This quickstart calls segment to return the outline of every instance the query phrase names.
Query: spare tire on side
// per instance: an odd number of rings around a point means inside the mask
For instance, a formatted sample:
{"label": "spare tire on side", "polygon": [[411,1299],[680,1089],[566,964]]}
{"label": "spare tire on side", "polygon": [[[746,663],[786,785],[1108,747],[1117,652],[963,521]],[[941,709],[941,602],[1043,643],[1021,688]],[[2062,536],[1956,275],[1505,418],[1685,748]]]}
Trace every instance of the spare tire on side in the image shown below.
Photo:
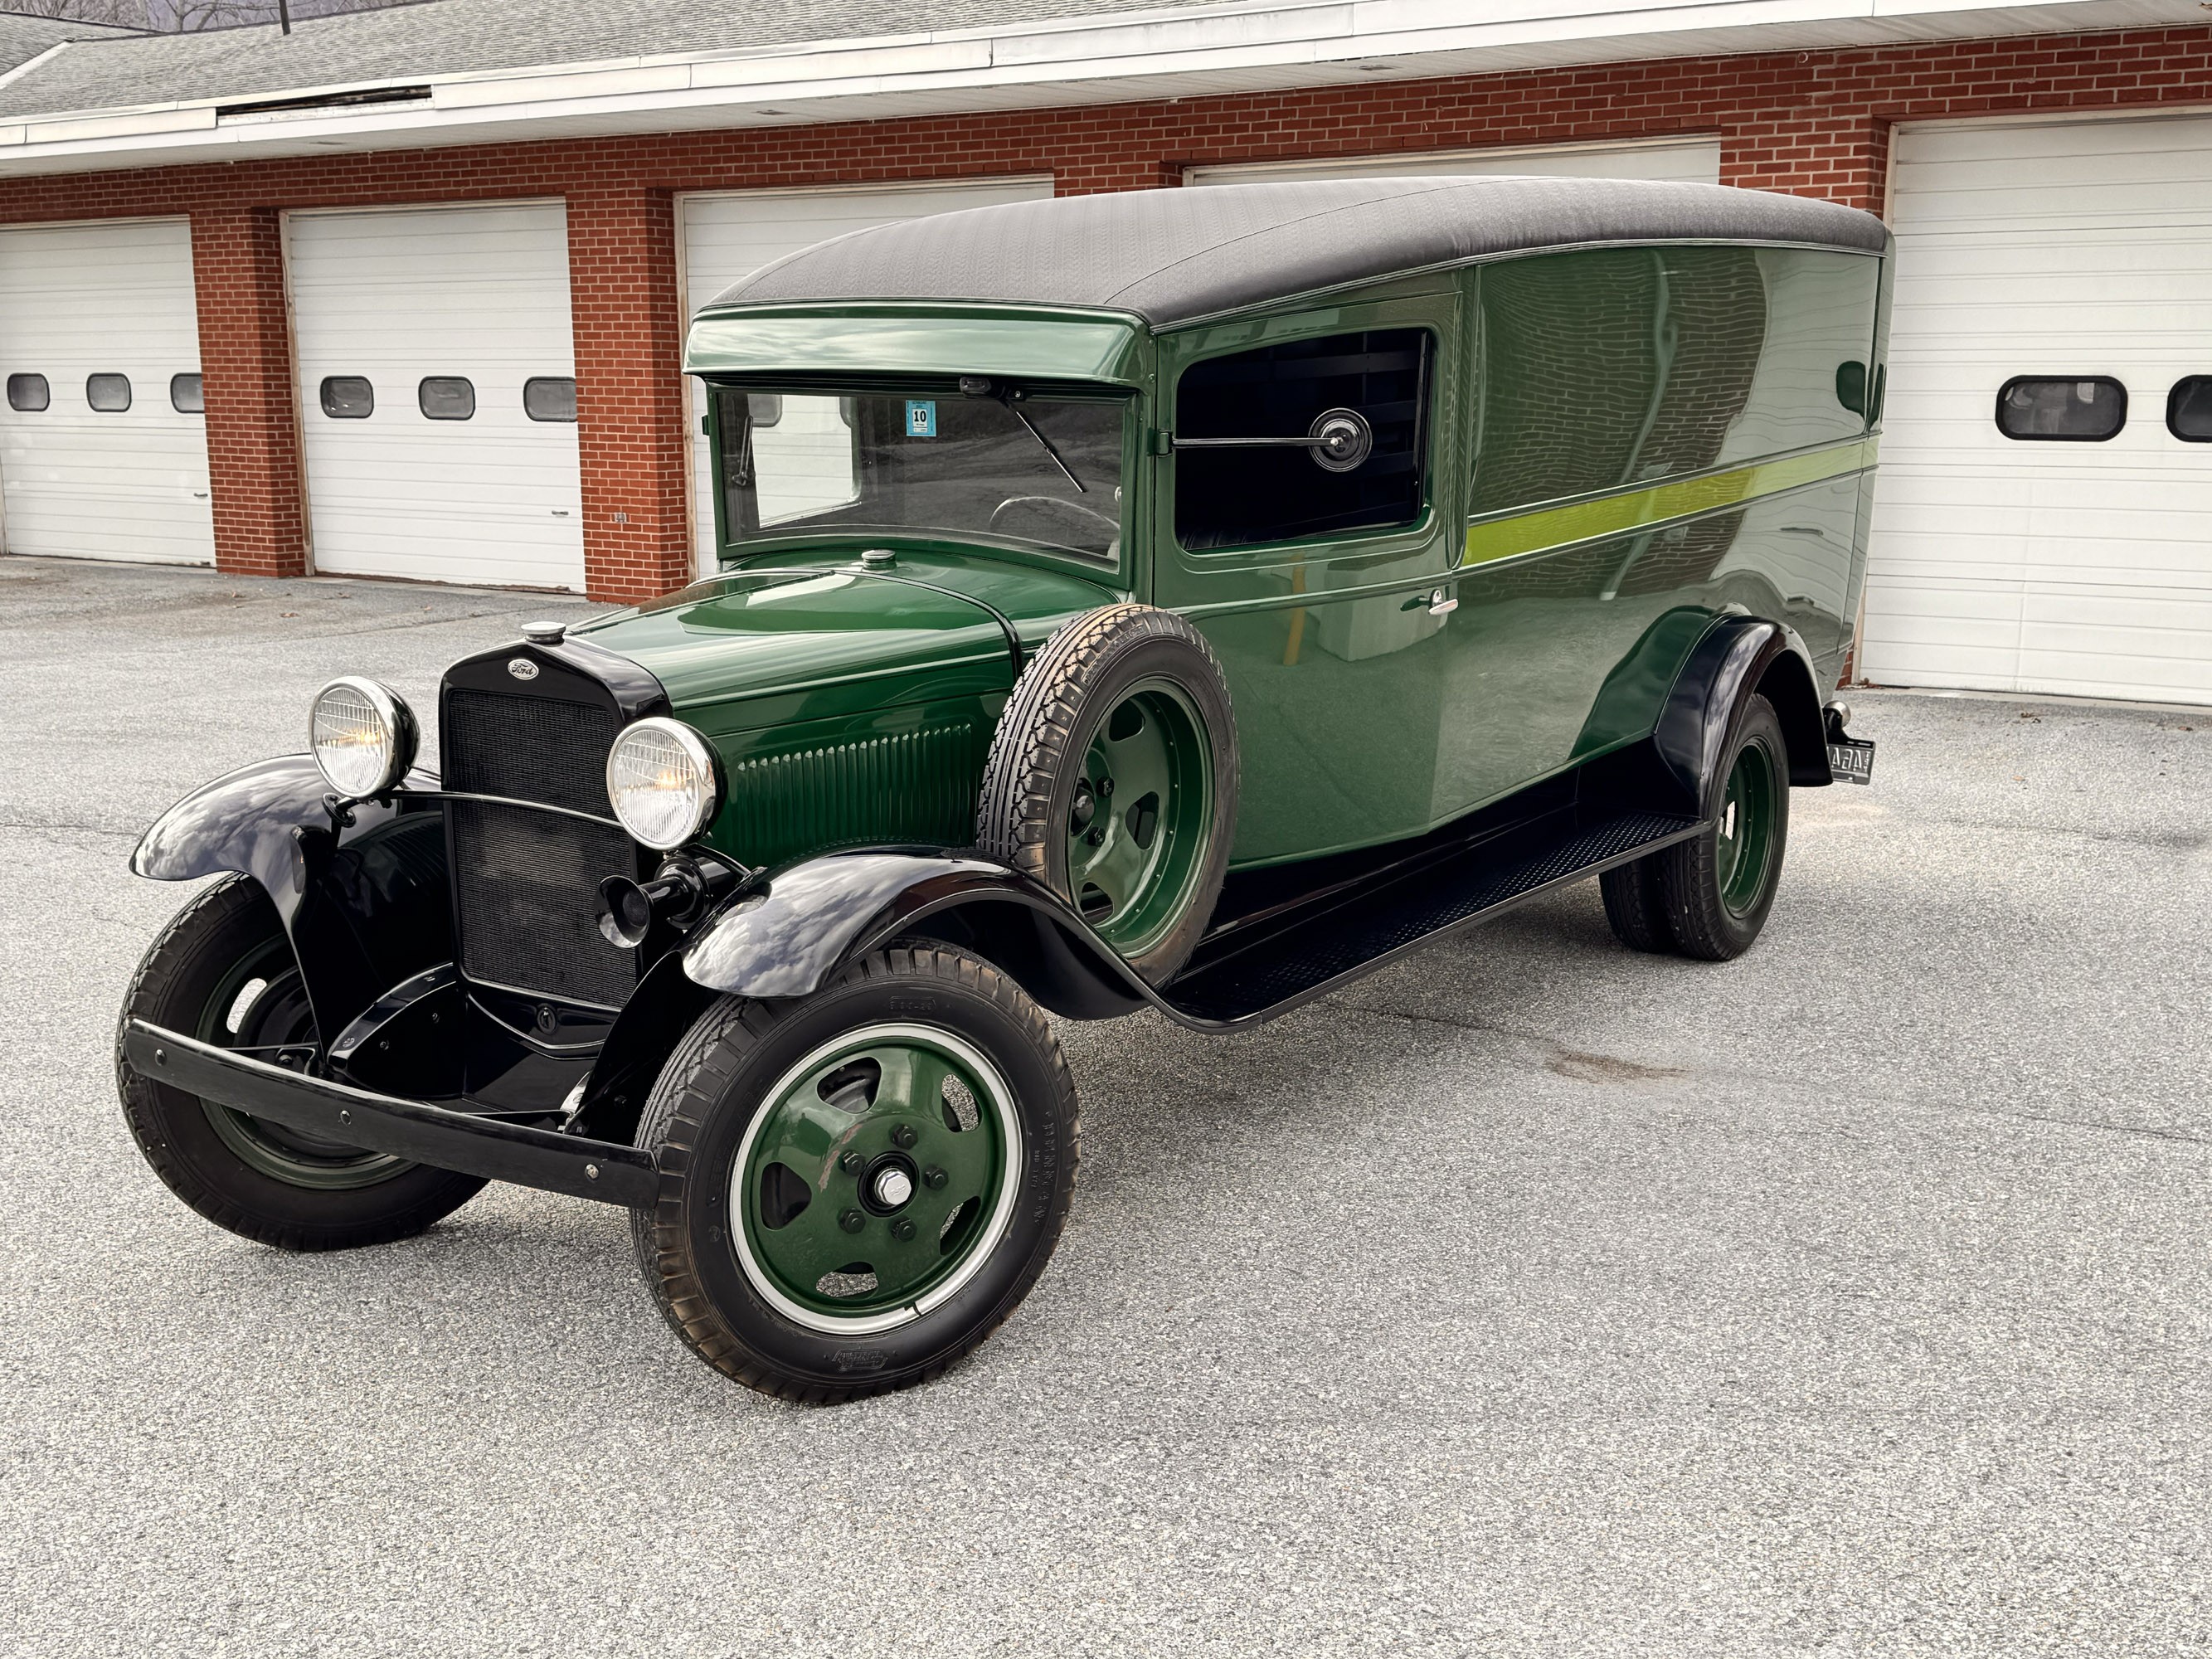
{"label": "spare tire on side", "polygon": [[1206,927],[1226,873],[1237,812],[1237,753],[1231,703],[1221,667],[1201,635],[1181,616],[1140,604],[1120,604],[1090,612],[1060,629],[1030,663],[1018,681],[997,726],[979,797],[975,839],[981,851],[1037,879],[1068,902],[1148,983],[1163,984],[1186,960]]}

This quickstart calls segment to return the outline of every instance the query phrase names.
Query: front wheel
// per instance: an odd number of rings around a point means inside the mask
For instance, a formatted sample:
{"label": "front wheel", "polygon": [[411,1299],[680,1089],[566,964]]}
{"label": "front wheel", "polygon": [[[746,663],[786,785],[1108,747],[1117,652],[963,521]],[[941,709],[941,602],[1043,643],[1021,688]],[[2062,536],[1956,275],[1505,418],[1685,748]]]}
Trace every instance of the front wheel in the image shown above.
{"label": "front wheel", "polygon": [[[320,1250],[389,1242],[422,1231],[480,1191],[485,1181],[334,1143],[203,1099],[139,1074],[123,1059],[118,1036],[118,1082],[126,1121],[145,1158],[167,1185],[201,1215],[245,1237],[287,1249]],[[287,1067],[304,1070],[319,1052],[316,1025],[291,945],[265,893],[246,878],[234,876],[208,887],[180,911],[146,953],[126,996],[123,1014]]]}
{"label": "front wheel", "polygon": [[916,941],[857,960],[815,995],[793,1004],[725,1000],[704,1014],[668,1060],[641,1118],[637,1144],[654,1151],[661,1175],[657,1204],[633,1213],[635,1246],[647,1286],[678,1335],[709,1364],[750,1387],[787,1399],[825,1403],[913,1385],[933,1376],[981,1342],[1018,1304],[1051,1255],[1072,1194],[1077,1151],[1077,1104],[1072,1079],[1042,1011],[989,963],[954,948]]}

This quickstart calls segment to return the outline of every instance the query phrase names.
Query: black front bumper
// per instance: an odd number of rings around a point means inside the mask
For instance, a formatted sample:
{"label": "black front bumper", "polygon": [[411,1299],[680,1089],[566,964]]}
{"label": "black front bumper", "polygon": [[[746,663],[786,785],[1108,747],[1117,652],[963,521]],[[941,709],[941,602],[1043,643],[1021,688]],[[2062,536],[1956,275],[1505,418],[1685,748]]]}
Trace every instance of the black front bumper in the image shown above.
{"label": "black front bumper", "polygon": [[589,1139],[372,1091],[301,1074],[134,1019],[125,1029],[123,1048],[129,1064],[143,1076],[245,1113],[329,1139],[454,1171],[633,1207],[649,1206],[657,1198],[658,1176],[652,1155],[631,1146]]}

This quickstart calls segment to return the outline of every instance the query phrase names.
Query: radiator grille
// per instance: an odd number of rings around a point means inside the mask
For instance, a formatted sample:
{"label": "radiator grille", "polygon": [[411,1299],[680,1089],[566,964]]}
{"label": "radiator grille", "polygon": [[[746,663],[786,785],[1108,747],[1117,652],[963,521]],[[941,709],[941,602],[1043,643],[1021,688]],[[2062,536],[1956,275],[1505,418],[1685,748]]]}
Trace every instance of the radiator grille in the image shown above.
{"label": "radiator grille", "polygon": [[[471,802],[449,802],[462,969],[470,978],[574,1000],[620,1007],[637,983],[636,952],[616,950],[599,934],[594,920],[599,881],[609,875],[635,872],[635,846],[621,830],[527,810]],[[613,708],[453,688],[446,696],[442,764],[447,788],[541,802],[604,816],[609,811],[604,785],[604,762],[620,726]]]}

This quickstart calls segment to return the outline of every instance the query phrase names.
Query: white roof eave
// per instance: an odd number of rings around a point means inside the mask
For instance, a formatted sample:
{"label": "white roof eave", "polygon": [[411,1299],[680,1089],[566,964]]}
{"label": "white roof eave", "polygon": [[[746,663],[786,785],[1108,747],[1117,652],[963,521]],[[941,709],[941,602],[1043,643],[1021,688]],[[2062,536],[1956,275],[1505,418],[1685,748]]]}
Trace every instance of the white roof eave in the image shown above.
{"label": "white roof eave", "polygon": [[[1251,3],[704,54],[635,58],[422,78],[428,100],[219,117],[217,100],[0,119],[0,174],[63,173],[368,149],[969,112],[1497,72],[1645,58],[1860,46],[1918,40],[2202,23],[2199,0],[1490,0],[1474,18],[1465,0],[1328,0],[1268,3]],[[334,85],[283,95],[306,99],[374,88]]]}

